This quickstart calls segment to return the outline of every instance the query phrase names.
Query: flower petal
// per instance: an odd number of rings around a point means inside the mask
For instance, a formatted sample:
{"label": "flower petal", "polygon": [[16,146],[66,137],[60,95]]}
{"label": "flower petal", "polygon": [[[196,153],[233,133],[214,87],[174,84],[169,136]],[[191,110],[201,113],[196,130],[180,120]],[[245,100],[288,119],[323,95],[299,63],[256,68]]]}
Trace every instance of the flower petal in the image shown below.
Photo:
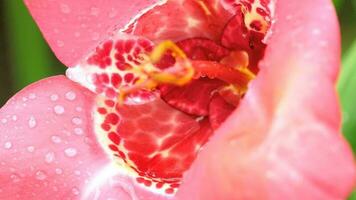
{"label": "flower petal", "polygon": [[260,65],[261,70],[259,75],[250,87],[238,110],[232,114],[216,133],[198,157],[185,177],[178,193],[179,199],[252,199],[345,199],[353,187],[356,178],[355,165],[350,149],[339,133],[340,129],[340,115],[334,86],[339,64],[339,36],[337,20],[331,2],[326,0],[306,1],[285,1],[281,0],[276,2],[276,12],[275,21],[264,59]]}
{"label": "flower petal", "polygon": [[0,111],[0,199],[92,199],[96,196],[101,198],[130,199],[136,196],[141,196],[147,198],[160,198],[136,185],[133,180],[124,175],[116,165],[112,165],[107,155],[101,148],[93,131],[91,112],[95,96],[94,94],[62,76],[57,76],[40,81],[26,88],[10,100]]}
{"label": "flower petal", "polygon": [[57,1],[43,0],[25,0],[27,6],[40,28],[46,39],[58,58],[67,66],[73,66],[81,58],[96,47],[100,41],[104,39],[115,29],[124,27],[129,22],[132,17],[136,15],[145,8],[152,5],[159,0],[147,0],[143,1],[139,0],[126,1],[114,0],[103,0],[99,1],[95,0],[61,0]]}

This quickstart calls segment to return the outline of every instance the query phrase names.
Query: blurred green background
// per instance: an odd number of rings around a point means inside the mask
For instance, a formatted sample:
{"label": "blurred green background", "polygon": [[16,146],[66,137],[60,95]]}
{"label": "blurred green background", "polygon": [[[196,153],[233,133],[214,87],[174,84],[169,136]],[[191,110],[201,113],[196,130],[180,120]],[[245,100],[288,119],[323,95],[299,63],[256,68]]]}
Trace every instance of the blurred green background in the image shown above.
{"label": "blurred green background", "polygon": [[[1,0],[0,3],[0,52],[0,107],[13,95],[22,88],[31,83],[51,75],[64,74],[65,67],[57,60],[45,42],[38,29],[21,0]],[[337,10],[341,26],[342,40],[342,53],[343,65],[339,81],[337,87],[341,100],[343,112],[343,132],[352,146],[354,153],[356,153],[356,0],[333,0]],[[356,200],[356,191],[349,199]]]}

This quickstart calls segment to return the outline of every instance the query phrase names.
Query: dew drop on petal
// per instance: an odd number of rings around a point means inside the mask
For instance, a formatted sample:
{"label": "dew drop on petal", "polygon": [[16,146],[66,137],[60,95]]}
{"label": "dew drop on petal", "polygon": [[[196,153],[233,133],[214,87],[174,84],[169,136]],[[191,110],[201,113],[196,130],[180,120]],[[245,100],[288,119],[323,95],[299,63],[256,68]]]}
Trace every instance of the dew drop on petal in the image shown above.
{"label": "dew drop on petal", "polygon": [[72,189],[72,193],[75,195],[79,195],[79,190],[75,187],[73,188]]}
{"label": "dew drop on petal", "polygon": [[79,112],[81,112],[83,110],[82,107],[76,107],[76,111]]}
{"label": "dew drop on petal", "polygon": [[7,119],[6,118],[2,118],[4,119],[1,119],[1,123],[6,124],[7,123]]}
{"label": "dew drop on petal", "polygon": [[75,32],[74,35],[76,38],[80,37],[81,33],[80,35],[80,32]]}
{"label": "dew drop on petal", "polygon": [[10,177],[14,183],[16,183],[20,181],[20,177],[16,174],[12,174]]}
{"label": "dew drop on petal", "polygon": [[28,146],[27,149],[27,151],[31,153],[34,152],[35,148],[34,146]]}
{"label": "dew drop on petal", "polygon": [[60,7],[61,12],[65,14],[67,14],[71,12],[71,11],[70,7],[66,4],[61,4]]}
{"label": "dew drop on petal", "polygon": [[29,99],[35,99],[36,98],[36,94],[32,93],[30,94],[29,95]]}
{"label": "dew drop on petal", "polygon": [[51,163],[55,160],[55,156],[54,152],[48,152],[45,156],[45,162],[47,163]]}
{"label": "dew drop on petal", "polygon": [[90,10],[90,14],[94,16],[98,16],[100,11],[99,8],[95,7],[92,7]]}
{"label": "dew drop on petal", "polygon": [[71,101],[75,100],[76,96],[76,94],[72,91],[68,92],[65,94],[66,99]]}
{"label": "dew drop on petal", "polygon": [[54,107],[54,112],[59,115],[64,113],[65,110],[63,106],[57,105]]}
{"label": "dew drop on petal", "polygon": [[118,13],[116,9],[114,8],[112,8],[109,13],[109,17],[112,18],[114,18],[117,14]]}
{"label": "dew drop on petal", "polygon": [[74,131],[75,134],[78,135],[83,135],[83,129],[81,128],[75,128]]}
{"label": "dew drop on petal", "polygon": [[37,171],[35,175],[37,180],[45,180],[47,177],[46,173],[42,171]]}
{"label": "dew drop on petal", "polygon": [[60,40],[57,41],[57,46],[59,47],[63,47],[64,46],[64,42]]}
{"label": "dew drop on petal", "polygon": [[75,175],[80,176],[81,174],[82,173],[78,170],[75,170],[74,173]]}
{"label": "dew drop on petal", "polygon": [[63,170],[60,168],[56,168],[55,171],[55,173],[59,175],[63,173]]}
{"label": "dew drop on petal", "polygon": [[78,125],[82,124],[82,119],[81,119],[78,117],[74,117],[73,119],[72,117],[72,122],[73,124]]}
{"label": "dew drop on petal", "polygon": [[77,150],[74,148],[68,148],[64,150],[66,156],[71,157],[73,157],[77,155]]}
{"label": "dew drop on petal", "polygon": [[10,149],[12,147],[12,143],[10,142],[5,142],[4,147],[6,149]]}
{"label": "dew drop on petal", "polygon": [[17,119],[18,119],[16,115],[13,115],[12,118],[13,121],[17,121]]}
{"label": "dew drop on petal", "polygon": [[29,128],[33,128],[36,127],[37,124],[36,119],[32,116],[31,116],[28,122]]}
{"label": "dew drop on petal", "polygon": [[92,35],[92,40],[96,41],[97,40],[99,39],[100,35],[96,32],[95,31]]}
{"label": "dew drop on petal", "polygon": [[55,142],[57,144],[62,142],[60,141],[62,141],[60,137],[56,135],[52,135],[54,136],[51,136],[51,140],[54,144]]}
{"label": "dew drop on petal", "polygon": [[59,98],[60,97],[56,94],[54,94],[50,96],[51,101],[57,101]]}

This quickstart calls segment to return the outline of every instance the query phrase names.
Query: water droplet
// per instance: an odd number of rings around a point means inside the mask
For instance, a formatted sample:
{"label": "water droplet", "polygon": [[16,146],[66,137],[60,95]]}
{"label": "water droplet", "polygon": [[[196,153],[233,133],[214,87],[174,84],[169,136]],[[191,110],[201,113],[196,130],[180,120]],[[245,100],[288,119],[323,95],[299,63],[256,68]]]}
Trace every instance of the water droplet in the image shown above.
{"label": "water droplet", "polygon": [[312,34],[315,35],[319,35],[321,33],[320,29],[316,28],[312,30]]}
{"label": "water droplet", "polygon": [[55,156],[54,152],[50,152],[46,154],[45,157],[45,162],[47,163],[51,163],[55,160]]}
{"label": "water droplet", "polygon": [[57,101],[59,98],[60,97],[56,94],[54,94],[50,96],[51,101]]}
{"label": "water droplet", "polygon": [[55,135],[51,137],[52,142],[58,144],[59,142],[60,144],[62,140],[60,140],[62,139],[58,136]]}
{"label": "water droplet", "polygon": [[74,131],[75,134],[78,135],[83,135],[83,129],[81,128],[75,128]]}
{"label": "water droplet", "polygon": [[28,122],[29,128],[32,128],[36,127],[37,121],[36,123],[36,119],[32,116],[31,116]]}
{"label": "water droplet", "polygon": [[12,174],[10,177],[14,183],[16,183],[20,181],[20,177],[16,174]]}
{"label": "water droplet", "polygon": [[78,125],[82,124],[82,119],[81,119],[78,117],[74,117],[73,119],[72,117],[72,122],[73,124]]}
{"label": "water droplet", "polygon": [[110,18],[114,18],[117,14],[118,13],[116,9],[115,8],[111,8],[110,13],[109,11],[109,16]]}
{"label": "water droplet", "polygon": [[12,118],[13,121],[17,121],[17,119],[18,119],[16,115],[13,115]]}
{"label": "water droplet", "polygon": [[74,148],[66,148],[68,149],[64,149],[66,150],[64,151],[66,156],[71,157],[73,157],[77,155],[77,150]]}
{"label": "water droplet", "polygon": [[1,118],[1,123],[6,124],[7,123],[7,119],[3,118],[2,120]]}
{"label": "water droplet", "polygon": [[90,10],[90,14],[94,16],[98,16],[100,11],[99,8],[95,7],[92,7]]}
{"label": "water droplet", "polygon": [[59,175],[63,173],[63,170],[60,168],[56,168],[55,171],[55,173]]}
{"label": "water droplet", "polygon": [[60,40],[57,41],[57,46],[59,47],[63,47],[64,46],[64,42]]}
{"label": "water droplet", "polygon": [[6,142],[4,145],[5,150],[6,149],[10,149],[12,147],[12,143],[10,142]]}
{"label": "water droplet", "polygon": [[76,111],[79,112],[81,112],[83,110],[82,107],[76,107]]}
{"label": "water droplet", "polygon": [[79,195],[80,192],[79,191],[75,186],[73,189],[72,187],[72,193],[75,195]]}
{"label": "water droplet", "polygon": [[28,146],[27,149],[27,151],[31,153],[34,152],[35,148],[34,146]]}
{"label": "water droplet", "polygon": [[100,35],[96,32],[95,31],[92,35],[92,40],[96,41],[97,40],[99,39]]}
{"label": "water droplet", "polygon": [[25,97],[22,98],[23,102],[26,102],[28,99]]}
{"label": "water droplet", "polygon": [[80,32],[76,32],[75,31],[74,36],[78,38],[78,36],[79,38],[81,34],[80,33]]}
{"label": "water droplet", "polygon": [[60,8],[62,12],[62,13],[67,14],[71,12],[71,11],[70,7],[66,4],[62,4],[61,3]]}
{"label": "water droplet", "polygon": [[30,94],[29,95],[29,99],[35,99],[36,98],[36,94],[32,93]]}
{"label": "water droplet", "polygon": [[64,113],[65,110],[63,106],[57,105],[54,107],[54,112],[59,115]]}
{"label": "water droplet", "polygon": [[36,179],[41,180],[45,180],[47,177],[46,173],[42,171],[37,171],[35,175],[36,177]]}
{"label": "water droplet", "polygon": [[65,94],[66,99],[71,101],[75,100],[76,96],[76,94],[72,91],[68,92]]}

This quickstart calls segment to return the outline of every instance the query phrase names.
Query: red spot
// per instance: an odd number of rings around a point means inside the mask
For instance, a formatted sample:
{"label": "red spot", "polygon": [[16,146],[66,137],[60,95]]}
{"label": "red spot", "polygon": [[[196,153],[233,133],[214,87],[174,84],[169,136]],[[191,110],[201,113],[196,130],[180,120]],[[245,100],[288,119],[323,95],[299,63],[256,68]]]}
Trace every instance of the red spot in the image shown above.
{"label": "red spot", "polygon": [[179,184],[171,184],[170,186],[173,188],[177,188],[181,185]]}
{"label": "red spot", "polygon": [[164,183],[160,182],[159,181],[156,185],[156,188],[159,189],[163,187]]}
{"label": "red spot", "polygon": [[110,53],[112,49],[113,43],[114,42],[110,40],[105,43],[97,48],[96,49],[94,54],[88,58],[87,62],[90,64],[99,66],[99,67],[104,69],[105,68],[108,66],[110,66],[112,62],[110,57]]}
{"label": "red spot", "polygon": [[136,180],[138,183],[144,183],[145,179],[141,177],[137,177]]}
{"label": "red spot", "polygon": [[112,128],[111,127],[109,124],[102,124],[101,127],[103,130],[108,131]]}
{"label": "red spot", "polygon": [[97,109],[98,113],[102,114],[106,114],[107,112],[107,110],[105,108],[101,107]]}
{"label": "red spot", "polygon": [[104,123],[115,125],[119,122],[119,116],[117,114],[111,113],[107,115],[105,119],[105,122]]}
{"label": "red spot", "polygon": [[109,145],[109,148],[113,151],[118,151],[118,147],[114,145],[110,144],[112,145]]}
{"label": "red spot", "polygon": [[144,183],[144,185],[148,187],[152,185],[152,182],[149,180],[145,180]]}
{"label": "red spot", "polygon": [[108,137],[114,144],[119,145],[120,144],[120,140],[121,140],[119,136],[114,132],[110,132],[108,135]]}
{"label": "red spot", "polygon": [[105,104],[110,107],[114,107],[115,103],[114,101],[110,100],[105,100]]}
{"label": "red spot", "polygon": [[120,85],[122,81],[122,79],[120,75],[115,73],[116,74],[112,74],[111,77],[111,82],[114,87],[118,88]]}
{"label": "red spot", "polygon": [[125,82],[129,83],[133,80],[134,76],[132,73],[129,73],[125,74],[124,78]]}
{"label": "red spot", "polygon": [[173,188],[169,188],[164,191],[168,194],[173,194],[174,193],[174,189]]}

